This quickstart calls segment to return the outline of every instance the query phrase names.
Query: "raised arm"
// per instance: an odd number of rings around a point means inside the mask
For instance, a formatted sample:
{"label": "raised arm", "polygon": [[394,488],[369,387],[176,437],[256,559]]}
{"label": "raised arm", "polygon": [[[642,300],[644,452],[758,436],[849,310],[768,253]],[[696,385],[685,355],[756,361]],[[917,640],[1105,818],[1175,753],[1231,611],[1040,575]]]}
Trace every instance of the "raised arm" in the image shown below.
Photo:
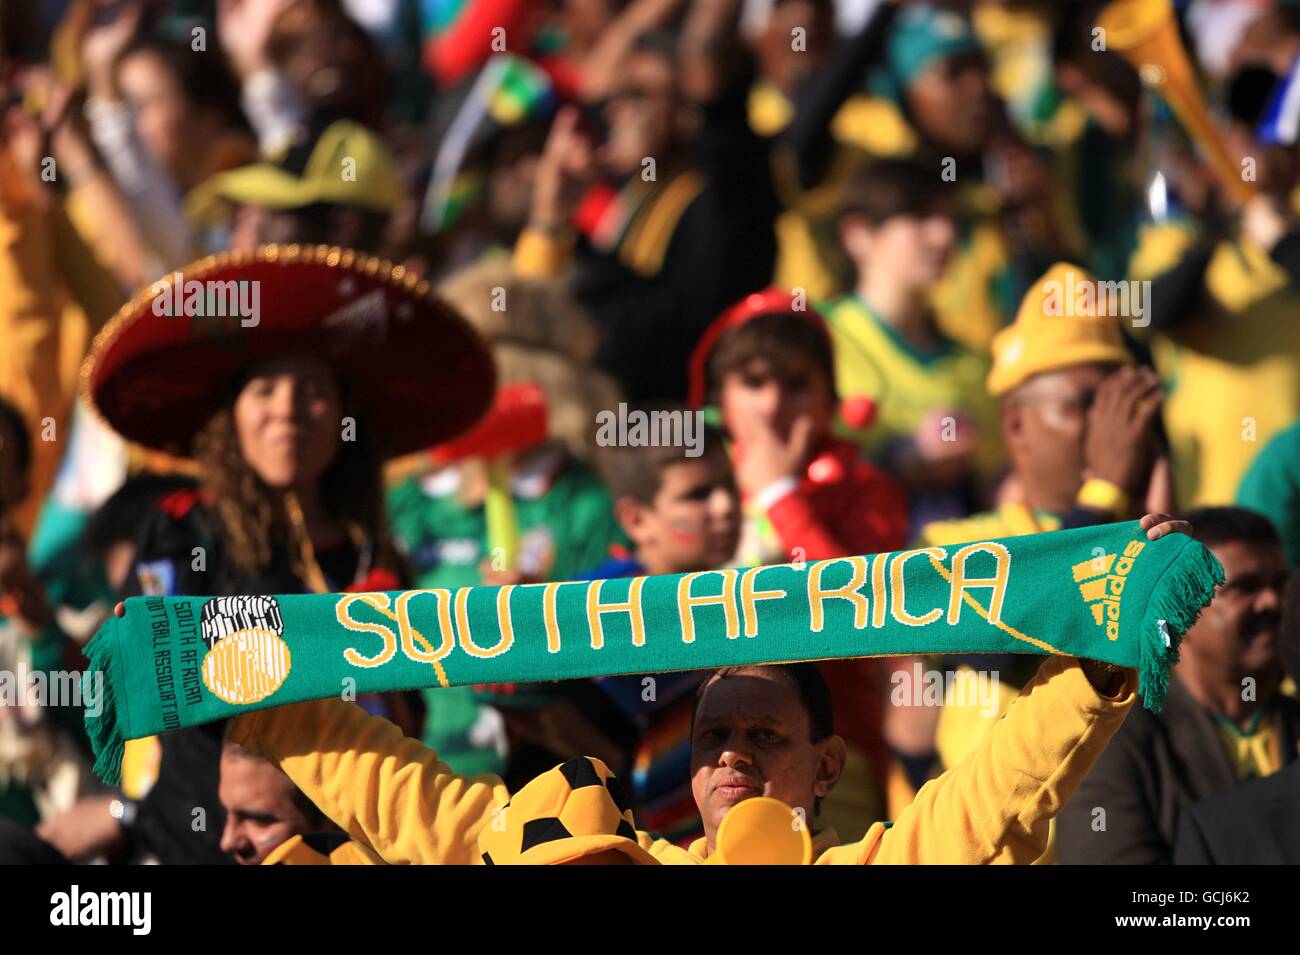
{"label": "raised arm", "polygon": [[782,155],[793,157],[800,189],[813,189],[825,175],[833,150],[832,121],[847,99],[861,87],[869,69],[882,58],[885,43],[897,9],[897,0],[881,0],[858,33],[842,42],[822,69],[816,70],[796,98],[793,120],[778,138],[777,145]]}
{"label": "raised arm", "polygon": [[672,20],[679,14],[684,0],[633,0],[602,32],[583,61],[580,94],[586,102],[597,102],[607,97],[640,36],[648,31],[669,28]]}
{"label": "raised arm", "polygon": [[[1083,662],[1071,657],[1049,657],[982,744],[967,759],[923,787],[892,828],[878,836],[874,848],[861,843],[829,850],[827,862],[859,862],[901,864],[956,864],[1031,863],[1046,850],[1049,823],[1070,798],[1124,720],[1136,697],[1136,672],[1117,669],[1112,676],[1090,662],[1091,680]],[[1106,694],[1094,687],[1095,682],[1114,693]]]}
{"label": "raised arm", "polygon": [[395,725],[341,699],[325,699],[249,713],[235,719],[230,729],[231,739],[279,764],[295,785],[351,837],[373,848],[389,864],[468,864],[480,862],[476,839],[484,825],[490,824],[494,810],[508,802],[509,794],[500,778],[490,775],[468,777],[453,772],[432,750],[403,735]]}

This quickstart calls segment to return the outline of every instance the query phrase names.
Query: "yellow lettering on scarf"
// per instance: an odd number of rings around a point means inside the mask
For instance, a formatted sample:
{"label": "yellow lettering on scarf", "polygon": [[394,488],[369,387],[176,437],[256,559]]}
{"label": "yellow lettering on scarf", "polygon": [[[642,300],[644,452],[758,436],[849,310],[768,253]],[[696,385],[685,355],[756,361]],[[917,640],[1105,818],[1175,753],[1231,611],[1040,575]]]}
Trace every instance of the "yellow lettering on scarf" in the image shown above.
{"label": "yellow lettering on scarf", "polygon": [[936,608],[919,617],[911,615],[905,608],[904,567],[907,560],[920,555],[926,555],[936,560],[943,560],[947,553],[941,548],[931,547],[901,552],[896,555],[891,564],[891,575],[892,591],[891,614],[898,622],[911,626],[925,626],[942,617],[942,610]]}
{"label": "yellow lettering on scarf", "polygon": [[547,638],[548,653],[559,653],[561,643],[557,615],[557,594],[560,583],[549,583],[544,585],[543,600],[543,620]]}
{"label": "yellow lettering on scarf", "polygon": [[603,603],[599,600],[602,580],[593,581],[588,585],[587,598],[587,617],[592,649],[603,649],[604,637],[601,614],[613,612],[624,612],[630,615],[633,646],[643,646],[645,642],[644,620],[641,602],[641,592],[645,581],[645,577],[634,577],[631,582],[627,600],[623,602]]}
{"label": "yellow lettering on scarf", "polygon": [[[739,633],[738,612],[735,599],[734,588],[738,572],[732,569],[685,574],[679,581],[677,596],[683,643],[693,643],[695,638],[694,608],[698,607],[719,605],[724,608],[725,630],[728,639],[736,639]],[[694,580],[716,574],[723,577],[721,594],[716,595],[692,595],[691,587]]]}
{"label": "yellow lettering on scarf", "polygon": [[881,629],[885,624],[885,615],[887,603],[886,584],[886,571],[887,555],[879,554],[873,559],[872,568],[872,600],[873,604],[872,619],[872,627]]}
{"label": "yellow lettering on scarf", "polygon": [[[398,595],[394,603],[403,653],[414,662],[436,664],[449,654],[454,647],[454,633],[451,617],[452,596],[449,590],[441,588],[406,591]],[[433,650],[428,640],[410,621],[408,606],[412,599],[423,594],[429,594],[435,597],[438,608],[438,622],[442,640],[438,650]],[[423,650],[417,649],[416,644],[417,639],[423,646]]]}
{"label": "yellow lettering on scarf", "polygon": [[788,596],[785,590],[766,590],[760,591],[755,589],[755,578],[758,573],[769,568],[759,566],[745,570],[741,576],[740,582],[741,605],[744,624],[744,633],[747,638],[755,637],[757,633],[757,618],[756,603],[761,600],[778,599]]}
{"label": "yellow lettering on scarf", "polygon": [[[861,557],[823,559],[811,565],[808,577],[808,597],[811,617],[810,628],[813,632],[821,632],[824,627],[824,601],[831,599],[849,600],[854,606],[854,626],[858,629],[865,628],[867,621],[868,599],[857,590],[865,583],[868,571],[866,560]],[[827,566],[846,560],[854,570],[851,579],[841,587],[823,590],[821,583],[822,574]]]}
{"label": "yellow lettering on scarf", "polygon": [[[966,589],[980,587],[991,587],[993,591],[988,608],[987,620],[994,625],[999,622],[1007,586],[1011,556],[1004,545],[994,542],[982,542],[967,545],[959,549],[953,557],[950,599],[946,623],[953,625],[959,623],[963,594]],[[992,578],[967,578],[965,565],[968,557],[977,551],[991,554],[995,559],[995,572]]]}
{"label": "yellow lettering on scarf", "polygon": [[354,632],[371,633],[382,638],[384,642],[382,649],[374,656],[368,658],[361,655],[357,649],[350,647],[343,651],[344,660],[355,667],[370,668],[381,666],[390,661],[396,653],[397,645],[397,637],[389,627],[383,624],[355,620],[348,614],[352,603],[361,602],[379,611],[386,611],[389,604],[389,597],[384,592],[352,594],[339,599],[336,604],[336,618],[342,626]]}
{"label": "yellow lettering on scarf", "polygon": [[505,652],[513,645],[514,637],[509,605],[509,596],[515,585],[505,585],[499,589],[497,597],[497,610],[499,639],[497,644],[490,649],[482,648],[473,642],[467,607],[469,593],[472,588],[464,587],[458,589],[455,596],[455,606],[457,626],[461,646],[467,654],[479,658],[492,658]]}

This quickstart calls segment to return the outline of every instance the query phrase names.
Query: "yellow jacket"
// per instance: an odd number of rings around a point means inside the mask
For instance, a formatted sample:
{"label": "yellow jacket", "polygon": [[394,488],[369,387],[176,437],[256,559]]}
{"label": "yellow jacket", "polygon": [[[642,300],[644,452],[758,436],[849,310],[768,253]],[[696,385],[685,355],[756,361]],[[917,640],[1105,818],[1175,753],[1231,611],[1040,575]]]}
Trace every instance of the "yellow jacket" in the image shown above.
{"label": "yellow jacket", "polygon": [[[121,291],[82,240],[60,206],[49,212],[10,197],[0,201],[0,396],[15,406],[27,423],[32,443],[31,493],[13,515],[21,534],[30,535],[41,501],[53,482],[68,433],[80,366],[94,334],[123,299]],[[51,436],[45,424],[51,418],[54,429]]]}
{"label": "yellow jacket", "polygon": [[[892,827],[876,822],[860,842],[840,846],[833,830],[822,830],[813,841],[817,864],[933,863],[942,864],[1030,863],[1044,852],[1050,818],[1059,812],[1121,724],[1135,699],[1136,673],[1130,673],[1124,691],[1114,700],[1098,695],[1074,658],[1050,657],[983,743],[963,762],[925,785]],[[452,772],[432,750],[403,735],[396,726],[340,699],[329,699],[248,713],[233,720],[231,739],[279,764],[296,785],[354,840],[371,847],[388,863],[467,864],[480,862],[477,835],[511,796],[500,779],[490,775],[467,777]],[[641,831],[637,841],[664,864],[700,864],[708,849],[702,838],[687,850]]]}
{"label": "yellow jacket", "polygon": [[261,865],[383,865],[383,861],[373,850],[343,836],[330,833],[296,834],[275,849],[262,861]]}
{"label": "yellow jacket", "polygon": [[[1233,501],[1239,483],[1261,447],[1300,416],[1300,324],[1294,320],[1300,297],[1289,288],[1286,273],[1264,249],[1245,237],[1218,242],[1205,268],[1203,290],[1215,314],[1191,316],[1177,327],[1151,336],[1152,357],[1166,389],[1162,414],[1169,441],[1177,499],[1191,507]],[[1150,280],[1177,264],[1196,239],[1190,229],[1173,224],[1144,228],[1130,264],[1131,279]]]}
{"label": "yellow jacket", "polygon": [[1050,513],[1032,510],[1024,504],[1014,502],[999,506],[996,510],[974,514],[964,518],[931,522],[923,527],[917,537],[916,546],[936,546],[943,547],[993,538],[1024,535],[1059,530],[1061,523],[1060,518]]}

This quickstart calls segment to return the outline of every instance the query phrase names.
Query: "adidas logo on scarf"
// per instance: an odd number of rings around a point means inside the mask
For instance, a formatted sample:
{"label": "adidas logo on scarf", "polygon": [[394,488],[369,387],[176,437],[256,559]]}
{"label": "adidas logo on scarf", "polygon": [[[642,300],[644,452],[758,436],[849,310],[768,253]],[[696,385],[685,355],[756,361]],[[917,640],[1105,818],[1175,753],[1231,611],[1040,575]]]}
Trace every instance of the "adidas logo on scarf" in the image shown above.
{"label": "adidas logo on scarf", "polygon": [[1120,604],[1127,576],[1132,569],[1134,559],[1146,547],[1142,541],[1130,541],[1118,559],[1116,554],[1103,554],[1073,566],[1072,570],[1082,598],[1089,608],[1097,625],[1105,627],[1107,637],[1111,640],[1117,640],[1119,633]]}

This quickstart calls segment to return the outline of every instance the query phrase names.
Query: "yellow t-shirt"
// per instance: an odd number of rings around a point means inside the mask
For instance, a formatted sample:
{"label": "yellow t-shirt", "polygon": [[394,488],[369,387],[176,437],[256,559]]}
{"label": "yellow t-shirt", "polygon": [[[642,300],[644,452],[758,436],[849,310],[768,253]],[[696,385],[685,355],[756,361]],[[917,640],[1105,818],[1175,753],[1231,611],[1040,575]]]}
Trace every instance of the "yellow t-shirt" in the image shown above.
{"label": "yellow t-shirt", "polygon": [[[1300,416],[1300,297],[1288,288],[1286,276],[1263,249],[1246,239],[1222,242],[1213,250],[1204,281],[1210,299],[1219,306],[1220,314],[1191,317],[1177,330],[1152,336],[1152,356],[1167,390],[1163,417],[1171,446],[1174,480],[1180,502],[1187,507],[1231,502],[1250,462],[1270,438]],[[1188,229],[1166,225],[1144,229],[1131,268],[1133,279],[1152,279],[1176,263],[1193,239]]]}
{"label": "yellow t-shirt", "polygon": [[962,412],[974,422],[979,437],[978,462],[982,473],[991,473],[1001,464],[1001,445],[997,406],[985,388],[988,360],[947,339],[934,352],[921,352],[904,339],[898,331],[876,318],[856,296],[846,296],[824,306],[834,345],[837,387],[841,396],[868,395],[878,405],[874,424],[864,431],[846,431],[845,435],[873,455],[891,442],[911,439],[927,414],[936,411]]}
{"label": "yellow t-shirt", "polygon": [[1059,517],[1044,511],[1032,511],[1021,503],[1004,504],[993,511],[986,512],[959,519],[933,522],[925,526],[918,537],[918,546],[947,546],[1008,536],[1017,536],[1057,530],[1062,525]]}
{"label": "yellow t-shirt", "polygon": [[977,218],[969,233],[955,252],[941,280],[934,288],[931,298],[939,328],[946,336],[981,355],[990,355],[992,338],[1011,317],[1011,310],[999,297],[999,286],[1010,266],[1010,256],[1005,236],[994,218]]}

